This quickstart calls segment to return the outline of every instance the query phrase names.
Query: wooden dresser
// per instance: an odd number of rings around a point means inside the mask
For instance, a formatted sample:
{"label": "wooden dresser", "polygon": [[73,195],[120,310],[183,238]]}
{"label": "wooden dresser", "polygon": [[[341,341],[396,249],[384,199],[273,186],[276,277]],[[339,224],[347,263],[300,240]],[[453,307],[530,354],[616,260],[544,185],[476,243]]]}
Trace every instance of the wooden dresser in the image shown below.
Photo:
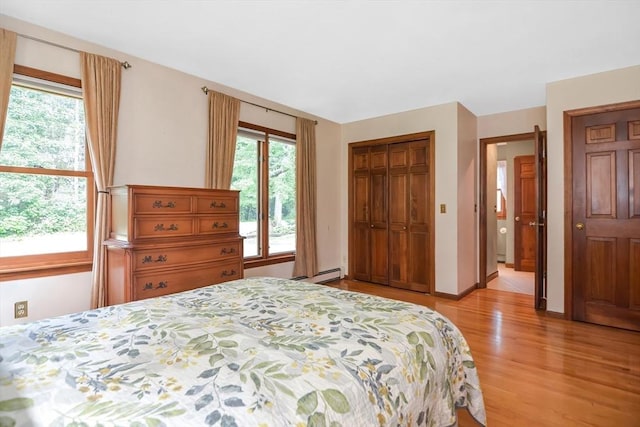
{"label": "wooden dresser", "polygon": [[239,233],[239,191],[190,188],[128,185],[110,188],[109,208],[110,212],[110,238],[103,243],[107,246],[107,289],[106,302],[110,305],[174,293],[237,279],[243,278],[243,241]]}

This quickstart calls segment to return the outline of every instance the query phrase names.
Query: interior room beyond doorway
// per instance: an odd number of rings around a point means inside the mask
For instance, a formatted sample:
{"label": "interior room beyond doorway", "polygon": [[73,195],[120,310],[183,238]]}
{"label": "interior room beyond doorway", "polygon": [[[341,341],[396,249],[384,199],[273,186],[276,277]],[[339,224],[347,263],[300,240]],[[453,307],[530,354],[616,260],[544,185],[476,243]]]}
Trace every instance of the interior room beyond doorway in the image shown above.
{"label": "interior room beyond doorway", "polygon": [[498,262],[498,276],[487,283],[487,288],[497,290],[520,293],[530,295],[534,295],[534,272],[515,271],[513,267],[508,267],[502,262]]}

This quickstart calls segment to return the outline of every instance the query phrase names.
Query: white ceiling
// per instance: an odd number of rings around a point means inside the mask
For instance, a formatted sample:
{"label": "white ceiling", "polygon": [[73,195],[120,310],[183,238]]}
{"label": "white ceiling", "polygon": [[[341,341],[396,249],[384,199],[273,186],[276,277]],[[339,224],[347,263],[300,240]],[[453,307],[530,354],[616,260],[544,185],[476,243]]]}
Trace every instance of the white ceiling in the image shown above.
{"label": "white ceiling", "polygon": [[461,1],[387,1],[219,0],[0,0],[0,13],[102,45],[210,80],[337,122],[342,123],[459,100],[477,116],[545,105],[545,83],[582,75],[640,64],[640,0],[567,1],[563,0]]}

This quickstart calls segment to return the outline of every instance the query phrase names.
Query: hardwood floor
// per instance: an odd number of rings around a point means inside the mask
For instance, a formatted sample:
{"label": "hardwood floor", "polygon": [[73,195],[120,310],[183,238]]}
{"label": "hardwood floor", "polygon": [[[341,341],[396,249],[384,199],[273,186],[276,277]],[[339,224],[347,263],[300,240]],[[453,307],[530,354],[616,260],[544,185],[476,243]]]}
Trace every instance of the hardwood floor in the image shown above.
{"label": "hardwood floor", "polygon": [[498,263],[498,277],[495,278],[487,283],[487,288],[492,289],[512,292],[516,292],[530,295],[534,295],[534,286],[535,276],[533,272],[515,271],[514,268],[506,267],[504,263]]}
{"label": "hardwood floor", "polygon": [[[341,280],[327,285],[347,290],[363,292],[424,305],[440,312],[456,324],[469,343],[480,376],[489,426],[640,426],[640,333],[560,319],[537,313],[533,308],[532,296],[489,289],[476,290],[459,301],[455,301],[358,281]],[[466,411],[460,411],[460,427],[477,425]]]}

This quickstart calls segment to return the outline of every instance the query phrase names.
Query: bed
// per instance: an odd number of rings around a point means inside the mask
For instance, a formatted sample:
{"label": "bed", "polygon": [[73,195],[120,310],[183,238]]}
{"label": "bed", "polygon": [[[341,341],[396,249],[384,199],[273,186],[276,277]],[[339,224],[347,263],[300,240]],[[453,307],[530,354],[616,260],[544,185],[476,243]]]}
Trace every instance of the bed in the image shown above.
{"label": "bed", "polygon": [[333,426],[448,426],[457,424],[456,408],[466,408],[479,424],[486,425],[483,399],[475,366],[467,343],[455,325],[440,314],[425,307],[304,282],[272,278],[249,278],[171,295],[93,310],[0,329],[0,425],[26,426]]}

